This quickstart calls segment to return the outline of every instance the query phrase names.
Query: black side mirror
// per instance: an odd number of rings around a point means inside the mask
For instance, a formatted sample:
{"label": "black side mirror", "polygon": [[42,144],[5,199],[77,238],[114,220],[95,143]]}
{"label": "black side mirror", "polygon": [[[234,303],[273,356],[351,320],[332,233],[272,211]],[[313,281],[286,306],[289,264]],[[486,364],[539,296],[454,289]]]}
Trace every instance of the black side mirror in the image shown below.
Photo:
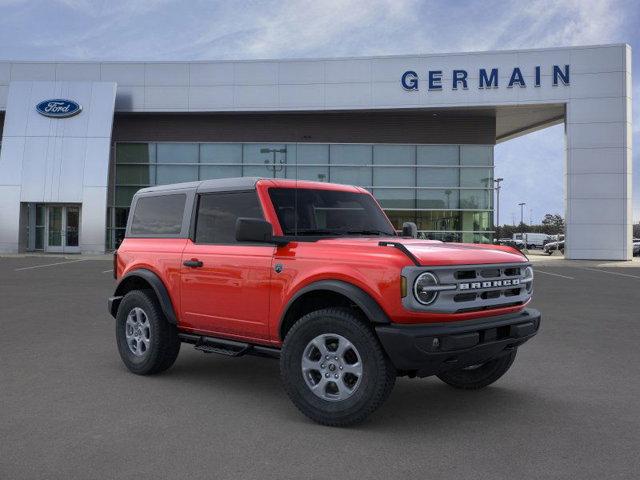
{"label": "black side mirror", "polygon": [[404,222],[402,226],[402,237],[417,238],[418,231],[417,230],[417,225],[413,222]]}
{"label": "black side mirror", "polygon": [[262,219],[254,218],[247,218],[239,217],[236,221],[236,240],[240,242],[269,243],[273,243],[272,225],[268,222]]}

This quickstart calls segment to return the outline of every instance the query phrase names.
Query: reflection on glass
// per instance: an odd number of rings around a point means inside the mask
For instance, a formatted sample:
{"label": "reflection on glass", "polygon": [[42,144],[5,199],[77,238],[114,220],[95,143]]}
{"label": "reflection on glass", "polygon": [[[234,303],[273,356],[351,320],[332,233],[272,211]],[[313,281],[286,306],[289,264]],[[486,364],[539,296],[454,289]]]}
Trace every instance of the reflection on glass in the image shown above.
{"label": "reflection on glass", "polygon": [[35,249],[38,250],[43,250],[44,248],[44,226],[40,227],[36,226],[35,231]]}
{"label": "reflection on glass", "polygon": [[458,186],[460,181],[459,177],[460,173],[460,168],[431,168],[425,167],[417,170],[417,185],[421,187],[435,187],[452,186],[450,187]]}
{"label": "reflection on glass", "polygon": [[417,191],[417,208],[422,209],[455,209],[459,208],[459,199],[460,191],[457,189],[421,189]]}
{"label": "reflection on glass", "polygon": [[461,161],[462,165],[480,165],[493,166],[493,146],[464,145],[461,148]]}
{"label": "reflection on glass", "polygon": [[65,236],[66,246],[73,247],[77,247],[79,244],[79,207],[66,207],[66,229]]}
{"label": "reflection on glass", "polygon": [[459,165],[459,147],[456,145],[419,145],[417,148],[417,165]]}
{"label": "reflection on glass", "polygon": [[159,143],[157,146],[157,163],[161,164],[182,163],[198,163],[199,153],[199,145],[192,143]]}
{"label": "reflection on glass", "polygon": [[242,144],[200,144],[200,153],[199,162],[203,164],[208,164],[212,163],[217,164],[242,164]]}
{"label": "reflection on glass", "polygon": [[[447,145],[260,143],[167,143],[120,143],[116,145],[115,190],[111,196],[112,208],[125,209],[129,207],[133,194],[140,188],[154,185],[208,179],[248,176],[284,178],[358,185],[370,189],[386,209],[408,209],[407,222],[425,217],[414,209],[441,211],[472,210],[489,210],[486,217],[473,220],[457,214],[457,226],[452,228],[461,230],[474,229],[484,239],[483,230],[492,216],[493,200],[493,145]],[[111,226],[110,243],[118,236],[126,223],[126,217]],[[264,153],[264,149],[285,151]],[[435,217],[442,223],[444,217],[439,214]],[[454,223],[454,217],[448,218],[448,224]],[[453,232],[459,241],[463,235]],[[438,232],[442,225],[436,226],[432,227]]]}
{"label": "reflection on glass", "polygon": [[[300,144],[296,146],[296,159],[297,163],[293,163],[292,159],[288,158],[286,169],[286,178],[293,179],[328,182],[329,180],[329,145],[315,144]],[[291,147],[292,146],[288,146],[288,151]]]}
{"label": "reflection on glass", "polygon": [[198,179],[200,180],[226,178],[239,177],[243,175],[242,166],[242,157],[243,151],[242,144],[200,144],[200,155],[199,160],[200,164]]}
{"label": "reflection on glass", "polygon": [[195,181],[198,180],[198,165],[157,165],[157,184],[160,185],[175,183]]}
{"label": "reflection on glass", "polygon": [[493,190],[460,190],[460,209],[492,209]]}
{"label": "reflection on glass", "polygon": [[119,165],[116,169],[116,183],[119,185],[129,185],[150,186],[156,184],[156,169],[155,165]]}
{"label": "reflection on glass", "polygon": [[62,246],[62,207],[49,207],[48,212],[49,221],[49,225],[48,246]]}
{"label": "reflection on glass", "polygon": [[[381,166],[376,166],[373,170],[373,186],[386,186],[409,187],[415,186],[415,147],[404,145],[375,145],[373,148],[373,164]],[[382,165],[399,165],[399,167],[386,167]]]}
{"label": "reflection on glass", "polygon": [[156,162],[156,143],[118,143],[116,146],[116,163],[140,163],[147,164]]}
{"label": "reflection on glass", "polygon": [[374,188],[372,192],[375,198],[376,198],[383,208],[400,208],[415,209],[415,201],[414,190],[410,189],[376,189]]}
{"label": "reflection on glass", "polygon": [[493,188],[493,168],[461,168],[460,186],[464,187],[485,188]]}
{"label": "reflection on glass", "polygon": [[[284,144],[245,144],[243,152],[243,176],[249,176],[275,178],[284,178],[286,174],[286,166],[288,163],[295,164],[295,149],[290,149]],[[263,150],[270,150],[268,153]],[[287,150],[285,152],[277,150]]]}

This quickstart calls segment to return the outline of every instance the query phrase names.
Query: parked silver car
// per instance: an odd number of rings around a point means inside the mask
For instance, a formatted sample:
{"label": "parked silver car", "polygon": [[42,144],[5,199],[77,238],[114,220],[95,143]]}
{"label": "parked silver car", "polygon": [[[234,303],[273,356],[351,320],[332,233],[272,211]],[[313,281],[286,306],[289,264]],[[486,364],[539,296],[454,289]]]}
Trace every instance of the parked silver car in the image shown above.
{"label": "parked silver car", "polygon": [[546,244],[543,248],[543,252],[549,255],[552,255],[554,251],[559,250],[563,255],[564,253],[564,240],[560,241],[552,242],[550,242]]}

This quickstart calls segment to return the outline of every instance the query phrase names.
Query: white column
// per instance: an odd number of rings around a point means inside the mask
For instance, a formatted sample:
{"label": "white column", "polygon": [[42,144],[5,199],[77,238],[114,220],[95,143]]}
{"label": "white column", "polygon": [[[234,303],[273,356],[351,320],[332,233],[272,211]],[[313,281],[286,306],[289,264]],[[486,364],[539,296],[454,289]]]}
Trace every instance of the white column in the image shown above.
{"label": "white column", "polygon": [[631,80],[631,51],[629,46],[619,50],[623,57],[623,70],[611,74],[615,95],[601,98],[571,98],[567,104],[566,125],[566,212],[567,234],[565,254],[568,259],[587,259],[630,260],[632,256],[632,209]]}

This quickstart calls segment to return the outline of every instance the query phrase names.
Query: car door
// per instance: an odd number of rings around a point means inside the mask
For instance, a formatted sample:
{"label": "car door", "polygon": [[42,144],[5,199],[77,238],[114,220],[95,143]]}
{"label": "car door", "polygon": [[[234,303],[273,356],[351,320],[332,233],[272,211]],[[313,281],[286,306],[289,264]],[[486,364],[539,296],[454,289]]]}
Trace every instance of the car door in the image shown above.
{"label": "car door", "polygon": [[182,326],[187,329],[211,334],[244,339],[268,340],[269,297],[272,263],[275,247],[270,244],[248,244],[235,241],[235,225],[237,217],[264,218],[255,190],[250,191],[205,193],[198,195],[194,231],[182,253],[181,288],[181,312]]}

